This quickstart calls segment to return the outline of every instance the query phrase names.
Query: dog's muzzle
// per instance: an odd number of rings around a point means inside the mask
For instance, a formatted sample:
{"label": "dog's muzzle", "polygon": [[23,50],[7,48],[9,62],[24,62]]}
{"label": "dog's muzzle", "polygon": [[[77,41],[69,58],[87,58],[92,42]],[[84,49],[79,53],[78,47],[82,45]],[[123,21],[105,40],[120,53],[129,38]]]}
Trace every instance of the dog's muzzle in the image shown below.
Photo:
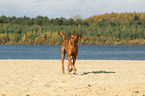
{"label": "dog's muzzle", "polygon": [[75,39],[74,44],[77,44],[78,41],[77,42]]}

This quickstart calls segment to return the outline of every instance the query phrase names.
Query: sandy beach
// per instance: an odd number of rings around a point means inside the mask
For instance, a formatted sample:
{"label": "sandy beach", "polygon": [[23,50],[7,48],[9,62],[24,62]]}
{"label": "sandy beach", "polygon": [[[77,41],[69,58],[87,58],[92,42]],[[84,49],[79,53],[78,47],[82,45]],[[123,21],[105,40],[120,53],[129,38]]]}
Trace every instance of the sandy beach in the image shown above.
{"label": "sandy beach", "polygon": [[66,74],[62,75],[61,65],[61,61],[59,60],[0,60],[0,96],[145,96],[145,61],[135,61],[113,60],[77,60],[76,65],[77,71],[77,75],[74,75],[73,72],[68,74],[67,69],[67,61],[65,61],[65,70]]}

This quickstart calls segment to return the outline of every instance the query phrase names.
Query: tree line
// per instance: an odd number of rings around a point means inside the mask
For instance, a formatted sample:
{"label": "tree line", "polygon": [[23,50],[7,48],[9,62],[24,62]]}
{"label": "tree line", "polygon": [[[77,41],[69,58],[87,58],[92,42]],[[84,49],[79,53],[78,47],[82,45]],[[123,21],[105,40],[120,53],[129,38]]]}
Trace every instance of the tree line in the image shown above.
{"label": "tree line", "polygon": [[88,26],[88,22],[86,21],[84,21],[78,18],[77,20],[71,19],[72,18],[68,19],[61,17],[62,18],[49,19],[49,18],[45,16],[46,17],[40,16],[35,17],[37,18],[32,18],[24,16],[25,17],[14,17],[16,16],[11,17],[7,17],[3,15],[4,16],[0,16],[0,23],[3,24],[8,23],[12,24],[25,25],[31,26],[32,25],[41,25],[39,26],[48,25],[55,25],[53,26],[59,25],[57,26],[64,25],[66,26],[71,25],[76,25],[74,26],[80,25],[84,25]]}
{"label": "tree line", "polygon": [[47,17],[39,16],[35,18],[30,18],[25,16],[23,17],[12,17],[0,16],[0,44],[60,44],[63,40],[60,34],[59,35],[59,30],[61,30],[65,36],[70,34],[74,34],[74,33],[82,35],[83,37],[84,38],[80,39],[79,44],[87,44],[92,45],[90,44],[105,45],[145,45],[145,13],[139,13],[133,12],[135,13],[113,13],[93,16],[89,18],[85,19],[78,19],[76,20],[72,19],[58,18],[54,19],[50,19]]}

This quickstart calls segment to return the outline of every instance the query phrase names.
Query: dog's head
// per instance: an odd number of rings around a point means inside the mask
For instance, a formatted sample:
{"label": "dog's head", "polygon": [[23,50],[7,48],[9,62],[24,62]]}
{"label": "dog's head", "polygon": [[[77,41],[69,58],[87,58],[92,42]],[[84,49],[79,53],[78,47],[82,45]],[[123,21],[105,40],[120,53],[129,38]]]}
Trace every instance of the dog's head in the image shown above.
{"label": "dog's head", "polygon": [[71,43],[75,45],[76,44],[78,43],[79,37],[84,38],[82,36],[78,34],[73,34],[75,35],[67,35],[67,39],[70,40]]}

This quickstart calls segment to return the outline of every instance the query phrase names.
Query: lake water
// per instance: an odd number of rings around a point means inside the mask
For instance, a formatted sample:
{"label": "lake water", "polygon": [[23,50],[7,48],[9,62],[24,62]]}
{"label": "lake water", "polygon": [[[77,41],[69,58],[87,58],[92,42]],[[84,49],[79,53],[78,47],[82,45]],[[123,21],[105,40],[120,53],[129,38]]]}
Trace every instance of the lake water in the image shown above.
{"label": "lake water", "polygon": [[[140,46],[130,45],[132,46],[126,45],[79,45],[79,50],[78,54],[77,59],[82,60],[145,60],[145,46]],[[59,61],[61,57],[60,52],[60,45],[0,45],[0,59],[59,59]]]}

